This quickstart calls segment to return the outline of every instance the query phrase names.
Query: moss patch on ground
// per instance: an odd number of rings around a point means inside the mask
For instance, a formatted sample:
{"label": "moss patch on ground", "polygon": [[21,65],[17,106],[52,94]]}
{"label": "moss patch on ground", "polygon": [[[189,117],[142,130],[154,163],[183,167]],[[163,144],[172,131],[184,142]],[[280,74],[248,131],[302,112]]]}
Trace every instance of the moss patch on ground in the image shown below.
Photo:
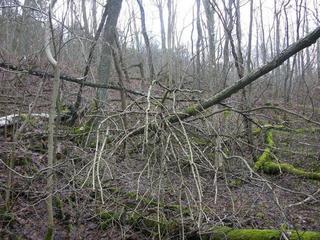
{"label": "moss patch on ground", "polygon": [[295,240],[320,240],[320,232],[304,231],[290,231],[282,232],[279,230],[274,229],[274,230],[244,229],[234,229],[226,227],[220,227],[212,229],[210,234],[207,233],[204,239],[223,240],[221,239],[232,240],[278,240],[283,239],[282,236],[285,235],[288,239]]}
{"label": "moss patch on ground", "polygon": [[286,128],[283,128],[280,126],[274,128],[273,126],[266,126],[265,139],[266,148],[265,148],[263,152],[260,156],[255,163],[254,169],[257,171],[263,171],[264,173],[271,174],[278,174],[282,172],[284,172],[292,174],[297,176],[306,178],[314,180],[320,180],[320,172],[311,172],[303,170],[304,169],[297,168],[292,165],[288,163],[282,163],[274,162],[273,159],[272,154],[272,150],[275,146],[275,143],[273,139],[273,130],[283,130],[287,131]]}

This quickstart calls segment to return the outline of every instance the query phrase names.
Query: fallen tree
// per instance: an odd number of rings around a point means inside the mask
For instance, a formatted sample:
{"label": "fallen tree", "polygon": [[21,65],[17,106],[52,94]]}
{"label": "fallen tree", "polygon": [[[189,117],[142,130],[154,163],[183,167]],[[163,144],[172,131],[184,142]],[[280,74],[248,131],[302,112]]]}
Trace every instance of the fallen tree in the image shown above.
{"label": "fallen tree", "polygon": [[0,117],[0,128],[5,127],[7,127],[17,123],[24,120],[29,117],[36,118],[34,117],[45,118],[49,118],[49,115],[45,113],[33,113],[28,116],[28,114],[14,114],[2,117]]}
{"label": "fallen tree", "polygon": [[[266,74],[278,67],[291,57],[302,50],[310,46],[315,43],[320,37],[320,27],[317,27],[316,29],[303,38],[300,39],[281,52],[280,54],[276,56],[269,62],[255,70],[251,72],[232,85],[219,92],[207,100],[195,105],[190,106],[175,114],[168,117],[164,120],[171,123],[175,123],[188,118],[196,115],[215,105],[228,98],[232,95],[238,92],[242,89]],[[150,130],[156,128],[158,124],[154,123],[150,123],[147,127],[145,126],[132,131],[130,135],[137,135],[143,133],[146,129]]]}
{"label": "fallen tree", "polygon": [[[77,78],[65,74],[61,74],[59,79],[74,83],[89,87],[98,88],[103,88],[121,91],[123,89],[122,87],[111,84],[99,84],[85,81],[86,77]],[[54,74],[41,70],[29,69],[25,68],[9,63],[4,62],[0,62],[0,68],[2,68],[11,71],[17,72],[24,73],[35,76],[45,78],[54,78]],[[135,91],[125,88],[124,90],[128,93],[141,96],[146,96],[145,94],[137,91]]]}
{"label": "fallen tree", "polygon": [[[185,239],[192,240],[196,239],[209,240],[277,240],[283,239],[300,240],[320,240],[320,232],[316,231],[305,231],[285,229],[240,229],[223,226],[213,226],[207,225],[203,228],[197,229],[192,220],[186,220],[191,215],[190,208],[172,204],[166,204],[153,199],[146,196],[142,196],[133,192],[126,192],[116,188],[109,189],[117,200],[115,205],[119,204],[119,208],[110,210],[104,209],[97,213],[97,219],[102,229],[108,229],[110,225],[115,224],[122,226],[129,225],[135,229],[142,232],[148,237],[175,238],[172,236],[178,236],[184,229],[185,233]],[[154,206],[159,208],[159,214],[155,213]],[[182,223],[180,218],[182,215],[185,219]]]}

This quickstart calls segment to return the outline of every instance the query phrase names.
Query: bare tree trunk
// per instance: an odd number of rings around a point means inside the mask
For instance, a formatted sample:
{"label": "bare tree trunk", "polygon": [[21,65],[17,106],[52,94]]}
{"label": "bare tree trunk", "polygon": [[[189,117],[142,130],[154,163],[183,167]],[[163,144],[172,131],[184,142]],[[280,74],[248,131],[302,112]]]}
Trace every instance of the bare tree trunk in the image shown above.
{"label": "bare tree trunk", "polygon": [[[250,0],[250,14],[249,25],[248,44],[248,49],[246,65],[246,69],[247,73],[250,73],[252,69],[251,64],[252,41],[252,37],[253,19],[253,0]],[[254,144],[252,130],[252,124],[246,117],[245,119],[245,124],[247,132],[249,147],[253,159],[255,158],[255,154],[253,144]],[[249,110],[251,106],[251,101],[252,85],[249,85],[246,98],[246,106]]]}
{"label": "bare tree trunk", "polygon": [[[284,101],[286,105],[288,104],[289,100],[289,88],[288,81],[290,80],[290,76],[291,68],[290,60],[289,59],[286,63],[286,74],[284,80]],[[285,24],[285,46],[288,47],[289,45],[289,24],[287,8],[290,2],[290,0],[289,0],[284,4],[284,8]]]}
{"label": "bare tree trunk", "polygon": [[[317,49],[316,47],[317,51],[317,79],[318,79],[317,83],[320,84],[320,40],[318,40],[317,43]],[[319,17],[319,8],[316,7],[315,10],[316,15],[316,19],[319,21],[320,20]],[[316,6],[319,6],[318,1],[318,0],[316,2]]]}
{"label": "bare tree trunk", "polygon": [[55,120],[57,114],[56,111],[57,106],[56,106],[59,94],[60,78],[60,73],[58,63],[53,57],[50,48],[50,29],[51,31],[51,36],[53,36],[53,31],[51,19],[51,10],[56,2],[56,0],[52,0],[49,7],[49,18],[48,22],[46,26],[45,39],[45,50],[48,60],[54,69],[54,80],[49,117],[48,132],[49,132],[48,143],[48,173],[47,182],[48,196],[46,200],[47,205],[48,223],[48,227],[45,239],[49,240],[54,238],[54,223],[53,212],[52,199],[54,179],[54,173],[53,168],[56,157],[55,144],[54,137],[56,125]]}
{"label": "bare tree trunk", "polygon": [[[275,27],[275,51],[277,56],[280,52],[280,25],[281,9],[276,9],[278,8],[277,4],[277,0],[274,0],[274,9]],[[273,86],[274,86],[273,90],[274,98],[277,99],[278,95],[278,91],[280,87],[280,82],[282,81],[280,68],[276,68],[274,72],[274,82]]]}
{"label": "bare tree trunk", "polygon": [[81,3],[82,16],[84,24],[84,29],[87,36],[89,36],[89,27],[87,15],[86,10],[86,0],[82,0]]}
{"label": "bare tree trunk", "polygon": [[214,11],[213,7],[210,6],[209,0],[203,0],[203,4],[205,9],[207,23],[207,27],[209,46],[209,61],[212,65],[214,68],[216,64],[215,61],[216,58],[215,53],[216,49],[215,42],[215,28]]}
{"label": "bare tree trunk", "polygon": [[224,18],[226,22],[225,24],[227,24],[227,28],[228,29],[224,28],[225,39],[223,51],[223,59],[222,78],[222,89],[226,87],[227,85],[228,76],[229,68],[229,47],[230,39],[228,31],[232,30],[233,26],[233,20],[228,12],[231,11],[232,7],[232,1],[230,0],[228,0],[228,6],[227,8],[225,4],[224,6],[224,10],[225,14]]}
{"label": "bare tree trunk", "polygon": [[[251,59],[252,51],[252,41],[253,23],[253,0],[250,0],[250,14],[249,25],[248,42],[248,51],[247,56],[246,67],[247,73],[251,72],[252,66],[252,57]],[[249,93],[250,95],[250,92]]]}
{"label": "bare tree trunk", "polygon": [[252,64],[255,66],[253,67],[258,67],[260,64],[260,55],[259,46],[260,44],[259,39],[258,35],[259,37],[259,28],[258,17],[255,18],[256,28],[256,29],[256,55],[254,63],[256,64]]}
{"label": "bare tree trunk", "polygon": [[[121,102],[122,111],[125,111],[127,106],[127,95],[126,95],[124,82],[129,80],[129,76],[124,63],[120,44],[117,33],[115,37],[115,42],[113,50],[113,55],[115,67],[117,73],[119,77],[119,84],[122,89],[120,92]],[[124,128],[126,131],[128,126],[126,114],[124,114],[123,117]]]}
{"label": "bare tree trunk", "polygon": [[263,12],[262,4],[261,0],[260,1],[260,16],[261,32],[261,40],[262,56],[262,62],[264,65],[267,61],[267,55],[266,46],[265,35],[264,26],[263,17],[264,19]]}
{"label": "bare tree trunk", "polygon": [[[122,112],[125,112],[127,107],[127,94],[126,96],[124,81],[128,81],[129,79],[128,73],[125,66],[124,65],[122,53],[120,44],[118,39],[118,35],[116,33],[115,39],[115,43],[113,49],[113,56],[115,68],[119,78],[119,85],[120,85],[122,89],[120,92],[121,102],[121,106]],[[122,117],[123,124],[123,128],[125,132],[128,130],[128,126],[127,115],[124,113]],[[124,158],[126,158],[127,154],[127,147],[126,140],[123,145]]]}
{"label": "bare tree trunk", "polygon": [[201,15],[200,17],[201,4],[200,0],[196,0],[196,19],[197,33],[196,52],[196,77],[198,86],[197,87],[200,91],[201,89],[201,81],[202,77],[201,68],[201,51],[203,51],[203,47],[202,49],[203,43],[203,37],[201,23]]}
{"label": "bare tree trunk", "polygon": [[[98,68],[98,78],[100,84],[108,84],[110,75],[112,60],[112,56],[111,47],[114,41],[114,34],[116,27],[122,4],[122,0],[109,0],[107,4],[106,8],[109,9],[108,14],[109,12],[104,28],[103,41],[103,45],[101,54],[100,61]],[[101,89],[101,88],[97,90],[98,107],[102,102],[107,102],[107,89]]]}
{"label": "bare tree trunk", "polygon": [[150,43],[146,28],[145,19],[145,15],[144,8],[142,2],[142,0],[137,0],[139,6],[141,17],[141,28],[142,34],[144,38],[147,54],[148,61],[148,65],[150,77],[150,80],[153,81],[155,77],[155,72],[153,63],[152,54]]}
{"label": "bare tree trunk", "polygon": [[74,106],[74,112],[70,122],[71,125],[74,124],[78,116],[77,113],[81,104],[83,87],[86,80],[87,79],[94,56],[95,49],[99,38],[101,34],[106,19],[109,11],[108,10],[107,5],[104,9],[104,11],[100,21],[98,29],[96,29],[93,41],[92,42],[89,51],[88,57],[86,60],[86,64],[85,69],[83,75],[82,83],[79,88]]}
{"label": "bare tree trunk", "polygon": [[91,6],[92,20],[92,31],[94,36],[96,35],[97,27],[97,11],[96,0],[92,0]]}
{"label": "bare tree trunk", "polygon": [[17,47],[17,51],[20,56],[28,56],[32,51],[33,44],[34,45],[36,45],[36,40],[35,38],[37,30],[33,24],[35,23],[34,16],[32,8],[36,8],[37,7],[34,2],[35,1],[29,0],[25,0],[24,3],[22,10],[22,20],[21,24],[17,27],[18,34]]}
{"label": "bare tree trunk", "polygon": [[214,11],[213,7],[210,6],[210,4],[209,0],[202,0],[206,15],[207,23],[207,29],[208,37],[209,45],[208,43],[209,49],[209,69],[210,75],[209,73],[210,84],[209,82],[210,89],[213,89],[214,85],[214,81],[216,78],[216,70],[217,72],[216,65],[216,57],[215,28]]}
{"label": "bare tree trunk", "polygon": [[[195,28],[194,23],[195,23],[194,19],[195,19],[194,13],[194,9],[193,7],[192,14],[192,22],[190,35],[191,47],[191,56],[196,56],[195,55],[194,48],[194,32]],[[194,57],[192,57],[192,75],[195,76],[196,72],[196,66],[195,62]]]}
{"label": "bare tree trunk", "polygon": [[173,7],[174,3],[174,0],[167,0],[168,18],[168,22],[167,39],[167,45],[168,49],[172,49],[173,47],[173,35],[174,17],[174,11]]}
{"label": "bare tree trunk", "polygon": [[320,42],[318,39],[317,44],[317,72],[318,84],[320,84]]}
{"label": "bare tree trunk", "polygon": [[[309,26],[308,11],[307,1],[305,1],[304,10],[304,17],[305,33],[308,34],[309,32]],[[307,49],[305,49],[306,53],[306,58],[308,66],[310,65],[311,59],[310,55],[310,51],[307,47]]]}
{"label": "bare tree trunk", "polygon": [[137,26],[135,13],[133,9],[131,12],[131,16],[133,23],[134,36],[135,40],[136,46],[137,51],[140,52],[141,47],[139,35]]}
{"label": "bare tree trunk", "polygon": [[174,33],[175,17],[174,0],[167,0],[168,18],[167,37],[167,51],[166,56],[168,67],[168,83],[166,83],[170,86],[172,86],[176,83],[173,82],[175,82],[173,78],[173,63],[174,43]]}
{"label": "bare tree trunk", "polygon": [[[300,37],[300,33],[302,20],[302,7],[303,9],[302,1],[304,0],[295,0],[295,5],[296,11],[295,9],[296,17],[296,39],[297,41]],[[302,63],[303,53],[302,51],[298,53],[296,59],[296,66],[295,64],[296,70],[296,77],[301,76],[302,76]],[[300,80],[298,80],[297,89],[298,92],[302,90],[302,79]],[[297,97],[297,101],[299,101],[298,97],[301,95],[297,94],[296,97]]]}
{"label": "bare tree trunk", "polygon": [[[240,1],[236,0],[236,2],[234,2],[235,12],[236,25],[237,47],[237,54],[234,50],[232,50],[235,62],[239,62],[234,64],[237,66],[237,70],[239,78],[240,79],[244,77],[244,61],[242,51],[241,23],[240,18],[241,18],[240,13]],[[254,159],[254,153],[253,142],[252,129],[251,123],[246,115],[244,115],[243,120],[244,125],[246,133],[247,141],[249,146],[250,154],[251,154],[253,159]],[[243,106],[241,107],[244,111],[245,110],[250,108],[250,100],[248,96],[247,97],[247,92],[246,88],[242,88],[242,102]],[[231,43],[233,42],[231,34],[229,31]],[[229,13],[232,14],[232,12]]]}
{"label": "bare tree trunk", "polygon": [[160,22],[161,39],[161,41],[162,51],[165,52],[166,50],[166,36],[164,23],[163,8],[163,4],[162,0],[156,0],[156,2],[159,14]]}

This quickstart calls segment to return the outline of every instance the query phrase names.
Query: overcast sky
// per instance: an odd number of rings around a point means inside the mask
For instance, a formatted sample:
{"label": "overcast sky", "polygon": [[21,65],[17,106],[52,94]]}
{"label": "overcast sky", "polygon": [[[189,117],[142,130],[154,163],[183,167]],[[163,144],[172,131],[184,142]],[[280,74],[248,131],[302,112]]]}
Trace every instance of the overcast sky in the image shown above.
{"label": "overcast sky", "polygon": [[[193,19],[193,11],[196,7],[195,4],[195,0],[175,0],[176,8],[177,10],[176,27],[178,35],[182,34],[182,40],[184,44],[190,41],[191,30],[191,26]],[[155,0],[142,0],[145,8],[146,16],[147,31],[149,32],[149,37],[155,39],[160,42],[160,31],[159,14],[157,8],[155,4]],[[273,16],[274,8],[274,0],[262,0],[262,4],[263,10],[265,29],[269,29],[272,25],[274,20]],[[248,31],[249,19],[249,0],[242,0],[241,3],[241,25],[244,34]],[[135,16],[140,17],[138,6],[135,0],[124,0],[122,7],[120,22],[120,28],[122,28],[128,19],[128,3],[129,1],[131,6],[133,5],[137,15]],[[308,2],[307,6],[311,12],[318,6],[319,0],[307,0]],[[312,20],[312,16],[310,11],[310,29],[315,25]],[[165,21],[167,17],[167,8],[166,3],[164,7]],[[259,4],[259,0],[254,0],[255,9]],[[202,8],[203,20],[205,20],[204,11],[203,6]],[[294,7],[296,1],[292,0],[291,6]],[[294,19],[294,14],[290,14],[290,18]],[[259,14],[259,9],[256,9],[257,14]],[[136,23],[140,26],[140,20]],[[278,0],[279,5],[281,1]],[[220,21],[217,18],[216,21]],[[164,26],[167,27],[167,24]],[[196,35],[196,29],[195,32]]]}

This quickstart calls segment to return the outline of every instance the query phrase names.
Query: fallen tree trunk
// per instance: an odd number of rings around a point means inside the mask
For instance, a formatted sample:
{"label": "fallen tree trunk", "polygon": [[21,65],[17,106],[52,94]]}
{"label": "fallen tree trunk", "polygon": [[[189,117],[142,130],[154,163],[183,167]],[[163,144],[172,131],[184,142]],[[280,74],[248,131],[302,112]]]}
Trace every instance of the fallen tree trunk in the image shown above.
{"label": "fallen tree trunk", "polygon": [[256,80],[279,66],[293,55],[315,43],[320,36],[320,26],[312,32],[303,38],[294,43],[284,50],[271,61],[257,69],[253,71],[236,82],[231,86],[226,88],[207,100],[194,106],[190,106],[177,116],[173,116],[168,119],[171,123],[179,121],[178,117],[182,120],[189,117],[193,116],[226,99],[237,92]]}
{"label": "fallen tree trunk", "polygon": [[[28,117],[28,115],[26,114],[11,114],[13,115],[9,115],[2,117],[0,117],[0,128],[5,127],[7,127],[17,123],[24,120],[24,119]],[[29,117],[36,117],[45,118],[49,118],[49,115],[45,113],[41,113],[37,114],[38,113],[34,113],[29,115],[31,116]]]}
{"label": "fallen tree trunk", "polygon": [[196,236],[188,237],[186,239],[199,239],[230,240],[279,240],[283,239],[298,240],[320,240],[320,232],[306,231],[297,231],[293,230],[284,232],[276,229],[272,230],[247,229],[234,229],[227,227],[216,227],[206,233],[197,233]]}
{"label": "fallen tree trunk", "polygon": [[[98,84],[84,81],[86,77],[78,78],[63,74],[61,74],[59,79],[74,83],[83,85],[84,86],[96,88],[103,88],[121,91],[122,90],[124,90],[129,93],[136,95],[143,96],[147,96],[143,93],[139,92],[128,89],[123,89],[122,87],[110,84]],[[45,71],[40,70],[28,69],[8,63],[4,62],[0,62],[0,68],[1,68],[12,71],[16,71],[29,74],[34,76],[48,78],[54,78],[54,75]]]}
{"label": "fallen tree trunk", "polygon": [[[167,121],[171,123],[175,123],[179,121],[196,115],[228,98],[256,80],[261,77],[278,67],[291,57],[300,51],[310,46],[315,43],[320,36],[320,27],[317,27],[316,29],[303,38],[299,40],[292,44],[269,62],[257,69],[253,71],[236,82],[232,85],[219,92],[213,96],[211,98],[196,105],[187,107],[179,113],[172,116],[167,117]],[[143,133],[146,128],[145,126],[132,131],[130,135],[137,135]],[[157,125],[151,122],[146,129],[151,129],[156,128]]]}

